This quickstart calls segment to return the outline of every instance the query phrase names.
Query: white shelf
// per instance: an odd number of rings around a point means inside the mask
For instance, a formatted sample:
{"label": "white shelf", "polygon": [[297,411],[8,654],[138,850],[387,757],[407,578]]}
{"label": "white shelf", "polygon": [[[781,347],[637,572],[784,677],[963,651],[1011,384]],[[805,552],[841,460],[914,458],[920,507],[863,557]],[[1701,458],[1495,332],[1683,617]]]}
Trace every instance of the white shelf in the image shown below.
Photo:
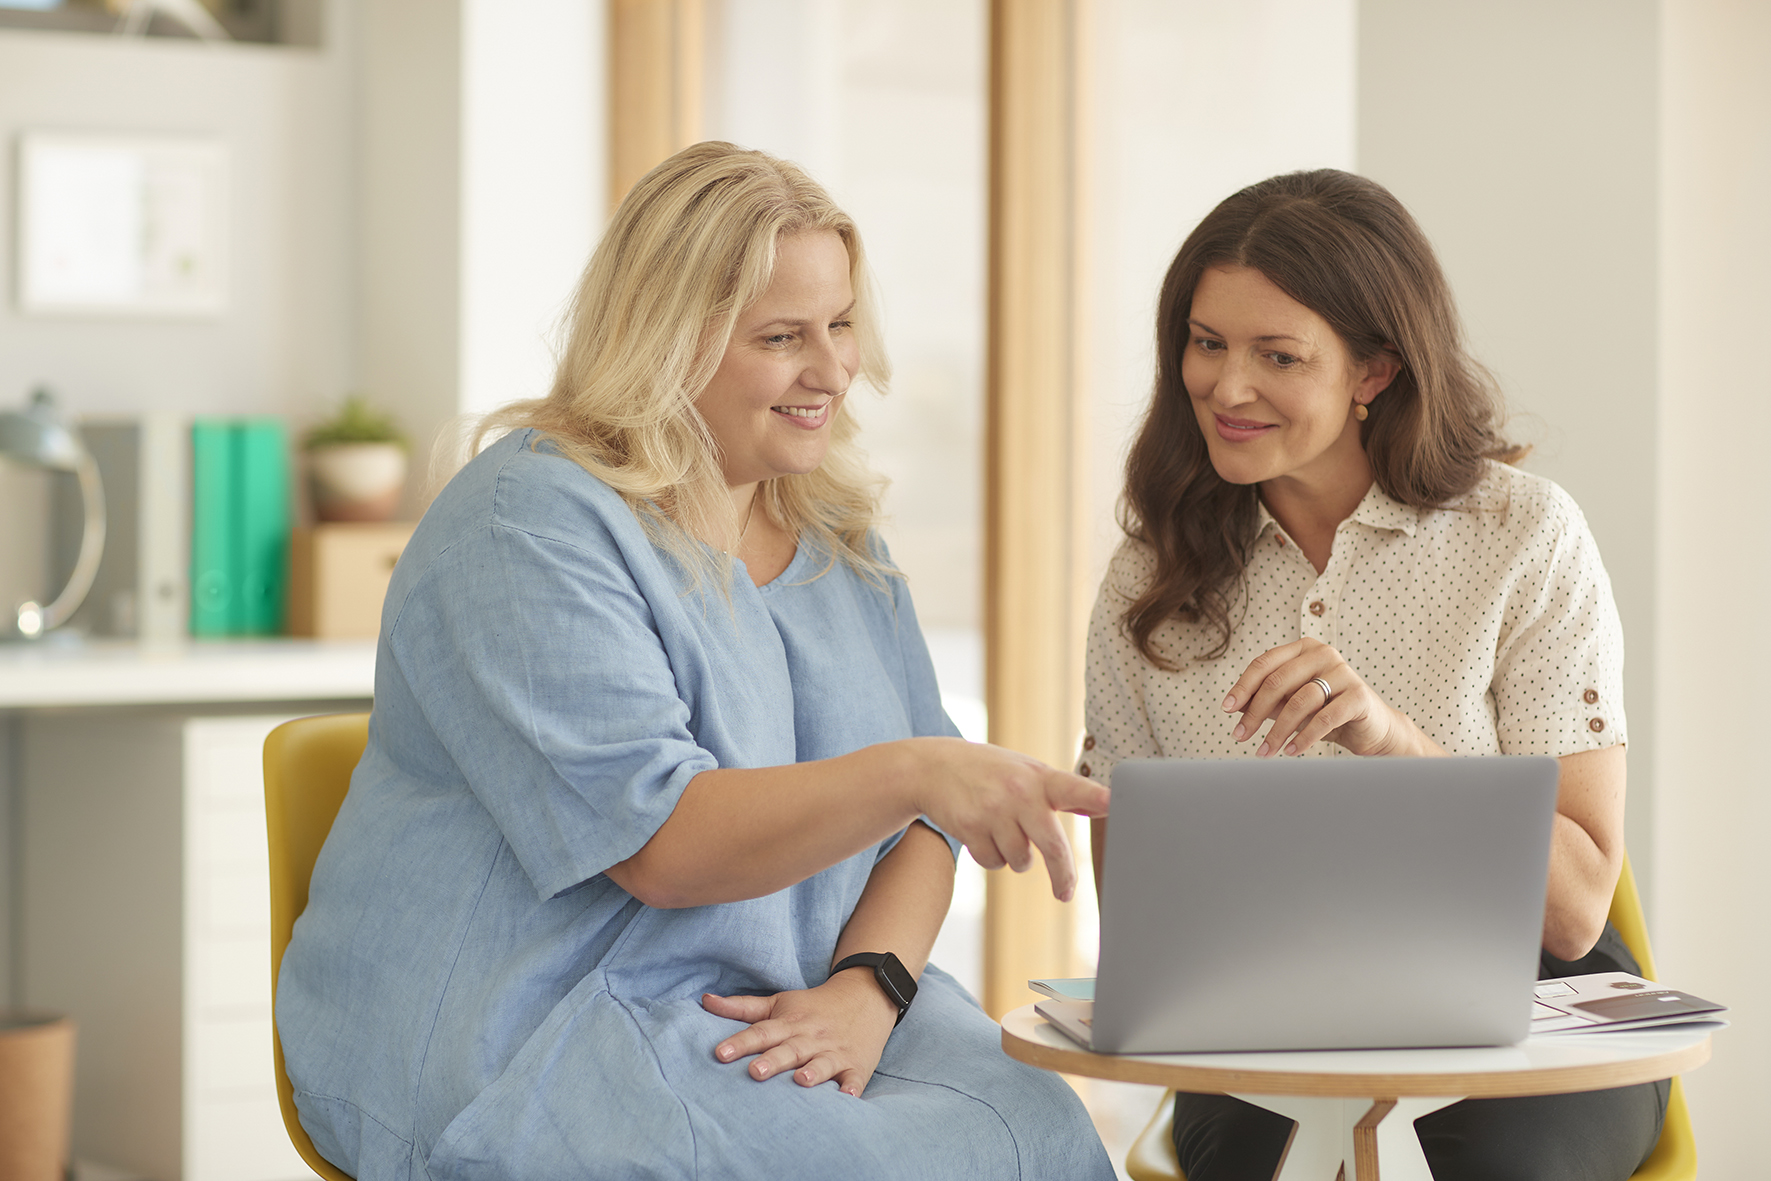
{"label": "white shelf", "polygon": [[333,700],[372,697],[376,643],[372,641],[323,641],[291,639],[193,641],[177,645],[151,646],[115,641],[62,642],[54,638],[42,642],[0,644],[0,709]]}

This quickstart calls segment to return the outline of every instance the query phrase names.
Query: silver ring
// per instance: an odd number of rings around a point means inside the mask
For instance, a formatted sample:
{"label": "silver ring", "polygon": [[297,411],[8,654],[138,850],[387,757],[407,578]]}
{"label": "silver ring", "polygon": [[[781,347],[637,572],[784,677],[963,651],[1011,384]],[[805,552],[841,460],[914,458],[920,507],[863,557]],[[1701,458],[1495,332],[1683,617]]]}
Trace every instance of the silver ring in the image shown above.
{"label": "silver ring", "polygon": [[1333,698],[1334,692],[1326,680],[1319,676],[1312,679],[1309,683],[1317,686],[1321,689],[1325,696],[1325,704]]}

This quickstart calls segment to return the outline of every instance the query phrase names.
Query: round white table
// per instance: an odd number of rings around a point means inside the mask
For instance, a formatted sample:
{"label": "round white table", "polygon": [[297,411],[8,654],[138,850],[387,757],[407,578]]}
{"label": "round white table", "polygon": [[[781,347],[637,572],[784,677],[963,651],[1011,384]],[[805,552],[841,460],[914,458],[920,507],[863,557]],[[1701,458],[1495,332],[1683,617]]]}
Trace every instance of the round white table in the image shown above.
{"label": "round white table", "polygon": [[1002,1046],[1011,1057],[1049,1070],[1196,1092],[1231,1094],[1298,1122],[1275,1181],[1333,1181],[1341,1170],[1348,1181],[1376,1181],[1381,1156],[1384,1181],[1432,1181],[1412,1125],[1414,1119],[1464,1098],[1552,1094],[1625,1086],[1685,1074],[1708,1060],[1715,1023],[1692,1023],[1631,1032],[1541,1036],[1515,1046],[1393,1050],[1167,1054],[1099,1054],[1083,1049],[1027,1005],[1002,1018]]}

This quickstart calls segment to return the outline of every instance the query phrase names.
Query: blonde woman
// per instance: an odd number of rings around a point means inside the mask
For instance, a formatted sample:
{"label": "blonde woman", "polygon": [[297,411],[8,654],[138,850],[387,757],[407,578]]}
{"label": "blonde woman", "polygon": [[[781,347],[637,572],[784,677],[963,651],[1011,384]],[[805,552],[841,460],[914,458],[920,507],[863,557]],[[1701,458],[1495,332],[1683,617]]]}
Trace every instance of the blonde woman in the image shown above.
{"label": "blonde woman", "polygon": [[793,165],[721,144],[700,144],[659,165],[621,205],[578,290],[568,345],[552,393],[494,418],[508,433],[477,456],[434,501],[400,562],[384,608],[369,745],[320,862],[282,969],[277,1020],[303,1121],[321,1152],[357,1178],[1112,1177],[1088,1118],[1062,1081],[1002,1056],[995,1027],[958,984],[925,961],[949,901],[958,845],[988,866],[1027,868],[1037,847],[1061,898],[1076,884],[1056,812],[1104,813],[1106,789],[1009,751],[962,741],[944,714],[907,590],[874,532],[877,488],[857,453],[843,399],[855,380],[886,381],[860,239],[852,222]]}

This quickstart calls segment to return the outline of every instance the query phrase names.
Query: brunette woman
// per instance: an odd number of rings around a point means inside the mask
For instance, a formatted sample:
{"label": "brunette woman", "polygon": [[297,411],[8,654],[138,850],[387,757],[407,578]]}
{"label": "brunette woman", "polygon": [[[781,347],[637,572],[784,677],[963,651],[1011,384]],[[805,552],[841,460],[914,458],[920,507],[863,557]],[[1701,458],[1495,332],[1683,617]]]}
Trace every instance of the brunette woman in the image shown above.
{"label": "brunette woman", "polygon": [[[1275,177],[1227,198],[1188,237],[1167,273],[1158,311],[1156,393],[1128,460],[1120,546],[1091,621],[1085,749],[1077,771],[1105,782],[1119,759],[1139,757],[1240,758],[1529,754],[1558,756],[1561,770],[1543,933],[1542,976],[1637,968],[1606,916],[1623,858],[1625,759],[1621,630],[1606,573],[1581,511],[1559,486],[1510,465],[1523,454],[1499,433],[1500,399],[1487,373],[1467,355],[1451,294],[1428,241],[1407,211],[1376,182],[1324,169]],[[1653,1148],[1665,1109],[1667,1083],[1580,1094],[1460,1102],[1415,1122],[1435,1178],[1626,1178]],[[1290,1121],[1226,1096],[1180,1095],[1174,1120],[1177,1150],[1189,1181],[1273,1176]],[[1106,821],[1095,822],[1095,862],[1100,876]]]}

